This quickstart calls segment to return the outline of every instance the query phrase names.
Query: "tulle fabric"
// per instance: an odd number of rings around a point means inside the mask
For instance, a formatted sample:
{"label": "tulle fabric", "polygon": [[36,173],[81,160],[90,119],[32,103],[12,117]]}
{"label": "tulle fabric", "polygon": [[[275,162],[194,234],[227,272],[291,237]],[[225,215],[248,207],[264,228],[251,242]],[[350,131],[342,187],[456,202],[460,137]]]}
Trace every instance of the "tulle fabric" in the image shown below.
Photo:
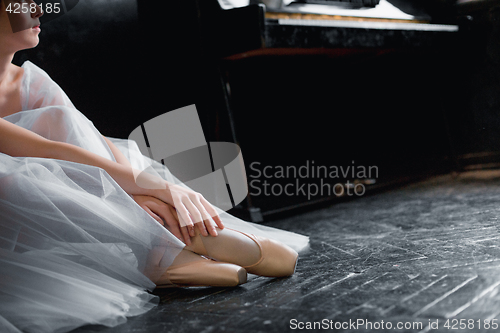
{"label": "tulle fabric", "polygon": [[[126,317],[142,314],[156,305],[158,298],[148,292],[154,289],[161,276],[185,245],[149,215],[103,170],[95,167],[65,161],[40,158],[16,158],[0,153],[0,332],[66,332],[86,324],[117,325],[126,321]],[[23,64],[24,71],[22,97],[23,111],[3,118],[52,140],[67,142],[84,148],[114,161],[113,155],[102,136],[88,119],[76,109],[64,92],[44,71],[28,61]],[[276,239],[299,251],[308,245],[308,237],[293,233],[243,221],[219,210],[225,226],[241,231]],[[142,155],[133,141],[110,138],[136,168],[143,170],[145,166],[152,165],[155,173],[172,183],[181,184],[164,166]]]}

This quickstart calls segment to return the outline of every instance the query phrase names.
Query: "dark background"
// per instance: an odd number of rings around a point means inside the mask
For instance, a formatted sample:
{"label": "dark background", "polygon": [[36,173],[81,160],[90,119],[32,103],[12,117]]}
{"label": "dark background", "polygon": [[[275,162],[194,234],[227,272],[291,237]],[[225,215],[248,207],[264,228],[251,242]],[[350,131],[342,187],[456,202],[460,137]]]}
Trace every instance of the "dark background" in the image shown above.
{"label": "dark background", "polygon": [[[459,23],[458,39],[445,45],[380,49],[344,48],[306,55],[268,55],[225,63],[229,69],[236,131],[247,167],[254,161],[267,165],[301,165],[313,160],[318,165],[376,165],[379,169],[378,184],[406,181],[439,173],[498,166],[500,141],[500,56],[498,15],[495,5],[457,10],[446,0],[424,7],[436,22]],[[66,92],[77,108],[89,118],[104,135],[123,138],[143,122],[171,110],[191,104],[197,105],[207,141],[233,141],[229,125],[217,58],[204,39],[200,8],[195,0],[174,0],[155,2],[140,0],[84,0],[66,15],[42,25],[38,48],[17,53],[14,62],[19,65],[27,58],[45,70]],[[308,201],[305,197],[254,197],[254,203],[265,211]],[[369,52],[359,56],[359,49]]]}

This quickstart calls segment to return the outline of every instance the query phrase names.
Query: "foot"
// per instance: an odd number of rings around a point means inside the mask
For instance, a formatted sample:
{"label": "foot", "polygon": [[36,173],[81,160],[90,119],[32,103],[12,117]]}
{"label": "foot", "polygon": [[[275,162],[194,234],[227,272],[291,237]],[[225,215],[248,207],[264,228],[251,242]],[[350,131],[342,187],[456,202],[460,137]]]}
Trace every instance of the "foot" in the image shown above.
{"label": "foot", "polygon": [[220,262],[205,258],[188,250],[182,250],[157,283],[157,287],[169,287],[202,286],[233,287],[245,283],[247,279],[247,273],[245,269],[240,266],[228,263]]}
{"label": "foot", "polygon": [[216,260],[236,264],[246,269],[248,273],[264,276],[275,277],[283,277],[293,275],[298,257],[298,253],[289,247],[279,242],[262,237],[251,235],[227,228],[217,231],[219,235],[215,237],[198,234],[191,238],[191,245],[184,248],[197,253],[212,258]]}

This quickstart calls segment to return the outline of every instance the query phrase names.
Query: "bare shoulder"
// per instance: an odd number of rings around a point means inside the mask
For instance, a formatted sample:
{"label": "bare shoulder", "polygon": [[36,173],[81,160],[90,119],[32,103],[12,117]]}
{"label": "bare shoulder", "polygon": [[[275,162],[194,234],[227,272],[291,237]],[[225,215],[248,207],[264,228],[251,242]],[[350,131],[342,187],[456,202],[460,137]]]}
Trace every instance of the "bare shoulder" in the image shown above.
{"label": "bare shoulder", "polygon": [[17,81],[21,79],[22,78],[24,74],[24,70],[22,67],[15,65],[11,63],[10,65],[10,69],[12,74],[11,76],[13,80],[13,81]]}
{"label": "bare shoulder", "polygon": [[11,64],[6,79],[0,88],[0,117],[4,117],[13,114],[22,110],[21,99],[21,88],[22,80],[24,73],[24,69],[18,66]]}

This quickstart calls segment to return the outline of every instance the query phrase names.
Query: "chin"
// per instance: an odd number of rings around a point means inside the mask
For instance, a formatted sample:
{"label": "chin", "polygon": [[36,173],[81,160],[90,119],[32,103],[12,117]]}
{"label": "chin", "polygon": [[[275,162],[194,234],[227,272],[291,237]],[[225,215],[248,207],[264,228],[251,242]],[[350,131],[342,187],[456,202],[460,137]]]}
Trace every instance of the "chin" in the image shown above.
{"label": "chin", "polygon": [[39,44],[37,43],[32,43],[24,45],[20,50],[19,48],[19,51],[26,50],[34,48]]}
{"label": "chin", "polygon": [[33,33],[29,34],[24,34],[24,31],[21,36],[20,33],[16,33],[15,44],[17,44],[17,48],[20,50],[33,48],[37,46],[39,43],[39,39],[38,35],[34,35]]}
{"label": "chin", "polygon": [[35,47],[39,44],[39,40],[37,36],[36,38],[30,38],[27,42],[26,40],[25,47],[26,49],[30,49]]}

